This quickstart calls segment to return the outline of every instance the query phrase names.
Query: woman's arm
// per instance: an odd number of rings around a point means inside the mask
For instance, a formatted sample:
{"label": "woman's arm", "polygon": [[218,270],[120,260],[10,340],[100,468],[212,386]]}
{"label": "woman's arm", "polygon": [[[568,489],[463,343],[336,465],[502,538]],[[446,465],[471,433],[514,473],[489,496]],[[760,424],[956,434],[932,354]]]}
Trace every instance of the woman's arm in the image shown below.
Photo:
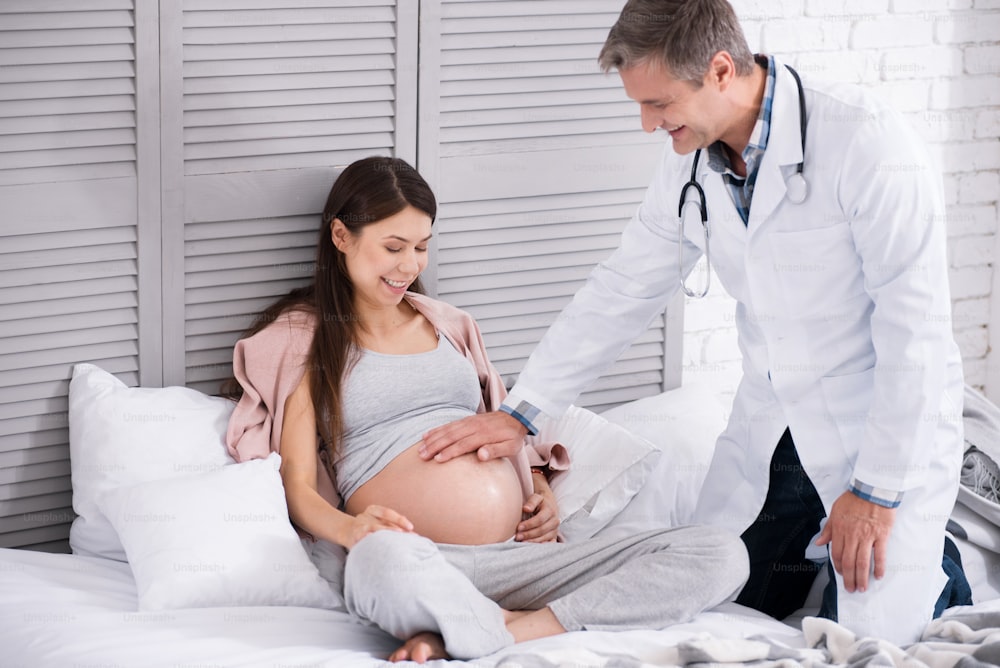
{"label": "woman's arm", "polygon": [[344,546],[348,550],[369,533],[383,529],[412,532],[414,527],[405,517],[389,508],[373,505],[357,516],[351,516],[330,505],[317,491],[316,419],[311,397],[309,376],[307,372],[294,392],[286,398],[281,436],[281,472],[290,518],[299,527],[314,536]]}
{"label": "woman's arm", "polygon": [[559,523],[557,502],[553,491],[544,472],[537,468],[532,468],[532,480],[534,488],[534,492],[525,503],[522,509],[527,517],[517,527],[516,540],[524,542],[549,542],[557,540]]}

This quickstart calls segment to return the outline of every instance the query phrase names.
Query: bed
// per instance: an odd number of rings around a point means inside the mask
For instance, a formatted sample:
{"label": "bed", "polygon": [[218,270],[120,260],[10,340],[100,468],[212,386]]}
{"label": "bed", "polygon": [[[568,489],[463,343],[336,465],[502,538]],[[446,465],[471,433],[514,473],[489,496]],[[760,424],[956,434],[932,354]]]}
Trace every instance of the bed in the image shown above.
{"label": "bed", "polygon": [[[221,436],[232,404],[187,388],[129,388],[97,366],[77,364],[70,387],[70,442],[76,519],[71,534],[74,555],[0,548],[0,668],[59,666],[337,666],[381,666],[398,641],[344,613],[338,588],[343,552],[331,545],[301,539],[288,522],[274,457],[237,464],[226,455]],[[904,649],[873,638],[858,638],[840,625],[808,615],[818,604],[819,583],[801,613],[782,623],[731,602],[705,612],[689,622],[664,629],[617,633],[585,632],[527,642],[475,661],[434,661],[427,665],[521,668],[701,665],[804,666],[850,665],[965,666],[1000,665],[1000,537],[995,504],[965,489],[950,524],[974,590],[974,606],[954,609],[929,625],[922,641]],[[557,438],[568,445],[576,471],[554,479],[566,540],[680,523],[689,516],[717,434],[726,420],[723,408],[705,387],[693,385],[625,404],[599,416],[575,406],[563,419],[544,425],[540,438]],[[989,429],[967,430],[979,439],[979,451],[995,455]],[[995,410],[983,399],[983,412]]]}

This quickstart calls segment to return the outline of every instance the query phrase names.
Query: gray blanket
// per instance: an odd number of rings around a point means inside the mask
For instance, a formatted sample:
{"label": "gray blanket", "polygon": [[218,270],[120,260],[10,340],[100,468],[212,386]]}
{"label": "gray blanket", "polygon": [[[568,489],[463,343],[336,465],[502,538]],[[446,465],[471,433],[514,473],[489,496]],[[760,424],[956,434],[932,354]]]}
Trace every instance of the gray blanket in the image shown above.
{"label": "gray blanket", "polygon": [[705,636],[681,643],[651,661],[620,655],[602,656],[589,652],[546,655],[510,654],[496,664],[497,668],[640,668],[648,666],[679,666],[695,668],[738,666],[750,668],[845,668],[891,667],[908,668],[994,668],[1000,665],[1000,600],[974,606],[951,609],[945,616],[930,623],[919,642],[904,648],[879,639],[858,637],[846,628],[830,620],[808,617],[802,621],[806,648],[788,647],[766,637],[728,638]]}
{"label": "gray blanket", "polygon": [[996,525],[1000,526],[1000,505],[997,501],[1000,492],[1000,409],[979,392],[967,386],[964,395],[963,424],[965,433],[966,448],[959,491],[958,501],[971,510]]}

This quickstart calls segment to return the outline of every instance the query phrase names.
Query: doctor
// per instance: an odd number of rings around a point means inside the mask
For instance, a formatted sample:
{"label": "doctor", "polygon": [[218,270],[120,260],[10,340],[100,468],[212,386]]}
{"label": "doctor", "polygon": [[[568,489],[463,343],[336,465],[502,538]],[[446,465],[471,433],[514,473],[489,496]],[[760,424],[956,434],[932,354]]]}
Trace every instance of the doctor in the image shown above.
{"label": "doctor", "polygon": [[484,459],[516,451],[540,413],[556,417],[643,331],[673,296],[700,256],[707,254],[723,286],[734,297],[744,371],[727,428],[719,439],[694,520],[721,525],[741,534],[751,556],[751,576],[738,601],[781,618],[800,608],[820,567],[809,557],[828,551],[837,576],[825,594],[823,612],[859,634],[904,643],[916,641],[929,619],[968,590],[961,569],[945,551],[945,524],[956,498],[962,450],[961,407],[963,383],[961,359],[951,331],[942,184],[921,142],[900,116],[856,87],[805,81],[775,58],[751,55],[732,7],[724,0],[629,0],[598,57],[603,70],[617,69],[628,96],[639,104],[644,131],[664,130],[671,136],[642,204],[622,235],[620,246],[591,276],[536,348],[501,410],[440,427],[424,436],[424,457],[442,460],[477,449]]}

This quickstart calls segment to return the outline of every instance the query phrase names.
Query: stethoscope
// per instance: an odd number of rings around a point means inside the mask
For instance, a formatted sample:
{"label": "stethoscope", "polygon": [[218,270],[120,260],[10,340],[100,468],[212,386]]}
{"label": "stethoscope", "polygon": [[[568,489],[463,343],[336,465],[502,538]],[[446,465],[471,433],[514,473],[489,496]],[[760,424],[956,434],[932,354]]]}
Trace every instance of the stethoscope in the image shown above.
{"label": "stethoscope", "polygon": [[[697,170],[702,149],[698,149],[695,154],[689,180],[681,190],[678,212],[681,227],[678,239],[678,268],[681,288],[688,297],[699,298],[706,296],[710,286],[711,266],[709,244],[710,233],[708,224],[706,198],[702,187],[696,180]],[[684,208],[689,204],[696,204],[699,209],[704,236],[704,253],[706,261],[706,280],[703,290],[696,292],[686,286],[683,271],[683,235]],[[796,171],[786,181],[786,195],[789,201],[795,204],[801,204],[807,197],[808,187],[803,175],[804,162],[800,161],[796,167]],[[799,75],[792,67],[785,65],[796,81],[798,93],[801,144],[804,158],[806,136],[806,113],[804,91]],[[686,196],[689,187],[697,191],[698,199],[687,201]]]}

